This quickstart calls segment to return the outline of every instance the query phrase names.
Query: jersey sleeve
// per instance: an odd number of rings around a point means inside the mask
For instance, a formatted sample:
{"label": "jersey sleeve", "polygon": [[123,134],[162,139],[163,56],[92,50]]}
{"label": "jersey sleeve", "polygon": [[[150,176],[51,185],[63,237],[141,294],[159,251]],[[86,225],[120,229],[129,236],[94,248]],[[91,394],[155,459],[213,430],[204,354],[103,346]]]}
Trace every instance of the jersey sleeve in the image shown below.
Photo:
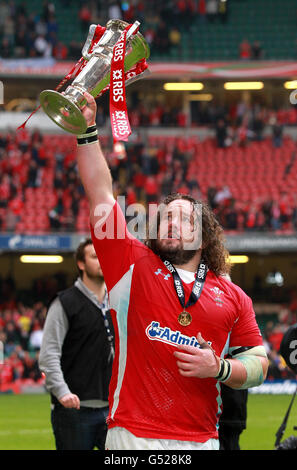
{"label": "jersey sleeve", "polygon": [[238,318],[233,327],[231,334],[229,348],[230,352],[233,348],[242,347],[251,347],[263,345],[263,341],[256,319],[255,313],[253,307],[251,298],[246,295],[243,291],[240,291],[239,314]]}
{"label": "jersey sleeve", "polygon": [[108,291],[110,291],[113,287],[130,268],[140,256],[149,249],[144,244],[130,234],[127,227],[124,215],[119,204],[115,202],[111,211],[107,207],[105,215],[100,218],[93,228],[91,224],[91,234],[95,250],[99,260]]}

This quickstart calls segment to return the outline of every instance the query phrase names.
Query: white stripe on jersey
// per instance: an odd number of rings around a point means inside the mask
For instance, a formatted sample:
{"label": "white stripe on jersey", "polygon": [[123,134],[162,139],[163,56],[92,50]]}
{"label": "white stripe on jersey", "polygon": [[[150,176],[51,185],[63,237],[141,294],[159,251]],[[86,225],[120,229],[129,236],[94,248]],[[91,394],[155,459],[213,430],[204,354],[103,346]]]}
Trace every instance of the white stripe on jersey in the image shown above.
{"label": "white stripe on jersey", "polygon": [[119,366],[116,391],[115,389],[113,400],[113,406],[111,412],[111,418],[113,418],[119,403],[119,397],[125,372],[127,356],[127,319],[129,306],[131,286],[134,264],[130,266],[130,268],[118,282],[109,292],[110,306],[113,309],[118,313],[116,317],[119,337]]}

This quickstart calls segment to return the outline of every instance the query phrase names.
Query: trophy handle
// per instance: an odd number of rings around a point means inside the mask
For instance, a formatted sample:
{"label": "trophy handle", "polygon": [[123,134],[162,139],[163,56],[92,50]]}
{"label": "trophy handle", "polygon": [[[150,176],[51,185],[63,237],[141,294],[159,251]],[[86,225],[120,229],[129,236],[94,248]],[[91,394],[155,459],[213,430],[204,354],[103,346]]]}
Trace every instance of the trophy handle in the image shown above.
{"label": "trophy handle", "polygon": [[[84,59],[89,60],[90,60],[92,56],[89,52],[90,47],[96,30],[97,25],[96,24],[92,24],[91,26],[90,24],[88,35],[84,45],[82,49],[82,55]],[[131,27],[129,29],[127,33],[126,39],[128,40],[137,30],[140,25],[140,21],[135,21]],[[97,45],[98,46],[100,46],[100,39]]]}
{"label": "trophy handle", "polygon": [[147,69],[145,70],[137,75],[136,75],[132,77],[127,79],[125,83],[126,85],[127,86],[134,82],[138,80],[146,77],[150,75],[151,73],[149,69]]}
{"label": "trophy handle", "polygon": [[95,34],[96,28],[97,27],[96,24],[92,24],[91,26],[90,24],[88,35],[84,45],[82,49],[82,55],[84,58],[84,59],[88,60],[90,59],[92,55],[88,52]]}
{"label": "trophy handle", "polygon": [[135,21],[131,27],[129,29],[127,33],[126,38],[128,40],[130,36],[136,32],[140,24],[140,22],[139,21]]}

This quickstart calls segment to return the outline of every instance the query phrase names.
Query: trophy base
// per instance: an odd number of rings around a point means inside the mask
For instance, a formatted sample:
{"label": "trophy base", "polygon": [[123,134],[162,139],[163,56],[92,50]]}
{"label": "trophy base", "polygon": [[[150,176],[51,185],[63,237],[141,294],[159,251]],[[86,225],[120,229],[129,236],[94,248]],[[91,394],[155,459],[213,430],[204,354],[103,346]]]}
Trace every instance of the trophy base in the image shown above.
{"label": "trophy base", "polygon": [[60,93],[52,90],[45,90],[40,93],[40,103],[43,109],[48,116],[60,127],[68,132],[75,134],[82,134],[86,131],[87,127],[87,123],[78,106]]}

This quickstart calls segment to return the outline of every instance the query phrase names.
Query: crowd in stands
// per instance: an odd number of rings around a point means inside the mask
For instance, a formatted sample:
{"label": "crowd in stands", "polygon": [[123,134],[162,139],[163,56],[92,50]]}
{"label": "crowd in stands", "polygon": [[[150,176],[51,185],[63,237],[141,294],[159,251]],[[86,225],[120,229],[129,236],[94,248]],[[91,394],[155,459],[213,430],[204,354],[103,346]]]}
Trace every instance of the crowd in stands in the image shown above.
{"label": "crowd in stands", "polygon": [[[25,2],[17,3],[0,0],[0,58],[53,57],[59,60],[78,60],[81,54],[81,50],[86,38],[89,27],[92,23],[104,25],[110,19],[120,19],[132,23],[137,20],[141,22],[141,31],[151,48],[151,56],[165,57],[171,49],[178,49],[181,44],[183,31],[189,31],[191,26],[195,24],[220,22],[225,24],[228,20],[229,6],[229,0],[166,0],[161,2],[154,0],[147,2],[140,0],[127,1],[111,0],[106,2],[90,0],[70,2],[70,0],[60,0],[60,5],[64,8],[70,8],[74,5],[77,10],[77,25],[72,25],[71,27],[80,28],[81,34],[80,39],[65,41],[56,17],[62,14],[57,4],[50,0],[42,2],[40,8],[35,12],[29,11]],[[265,59],[265,52],[259,40],[250,41],[244,37],[238,46],[238,59],[243,60],[258,60]],[[64,29],[71,26],[63,24]]]}
{"label": "crowd in stands", "polygon": [[255,41],[251,44],[247,39],[243,39],[239,46],[239,58],[242,60],[260,60],[264,58],[265,57],[265,53],[259,41]]}
{"label": "crowd in stands", "polygon": [[[0,58],[53,57],[59,60],[77,60],[80,56],[81,50],[91,23],[105,25],[109,19],[121,19],[130,23],[136,20],[140,21],[142,25],[141,30],[151,47],[152,57],[156,53],[160,55],[168,53],[169,49],[178,46],[181,40],[181,28],[188,28],[195,21],[206,21],[213,22],[218,18],[224,23],[227,18],[227,0],[169,0],[161,2],[154,0],[147,2],[136,0],[128,2],[111,0],[104,2],[91,0],[73,3],[78,10],[77,21],[81,29],[81,41],[73,40],[66,44],[61,39],[57,18],[59,7],[51,0],[43,2],[38,12],[29,12],[25,2],[16,4],[12,1],[8,2],[0,0]],[[65,8],[71,8],[71,2],[67,0],[61,0],[61,6]]]}
{"label": "crowd in stands", "polygon": [[41,344],[48,303],[53,299],[57,292],[67,287],[66,282],[66,277],[64,273],[58,273],[54,276],[45,276],[34,280],[31,288],[27,291],[22,291],[18,290],[14,280],[11,277],[5,278],[0,277],[0,354],[0,392],[7,390],[7,384],[13,383],[18,384],[22,383],[33,384],[43,384],[44,379],[38,366],[38,362],[39,352]]}
{"label": "crowd in stands", "polygon": [[[187,29],[195,22],[207,22],[212,23],[217,21],[226,22],[228,17],[228,0],[169,0],[162,2],[154,0],[147,2],[136,0],[128,2],[111,0],[105,3],[91,0],[80,2],[76,5],[78,12],[77,20],[81,30],[81,41],[73,40],[66,44],[62,41],[57,20],[58,8],[52,0],[44,1],[38,12],[29,12],[25,2],[16,4],[12,1],[8,2],[1,0],[0,5],[0,58],[53,57],[59,60],[78,60],[81,54],[82,46],[86,38],[89,27],[91,23],[105,25],[109,18],[124,20],[131,23],[137,20],[142,24],[141,30],[151,48],[151,55],[165,56],[171,48],[177,48],[181,43],[182,30]],[[239,46],[239,58],[243,60],[258,60],[264,58],[264,51],[259,41],[255,41],[251,44],[247,39],[243,39]],[[72,3],[68,0],[61,0],[61,6],[70,8]]]}
{"label": "crowd in stands", "polygon": [[279,323],[275,324],[273,322],[269,322],[269,324],[264,332],[264,344],[269,361],[269,366],[267,376],[267,380],[288,380],[286,379],[296,380],[296,375],[287,366],[285,361],[279,352],[279,348],[284,334],[288,327],[287,325]]}
{"label": "crowd in stands", "polygon": [[275,380],[289,379],[296,380],[296,376],[291,369],[288,368],[283,357],[280,355],[280,348],[282,339],[289,326],[296,324],[297,320],[297,291],[295,290],[289,292],[287,302],[283,304],[283,306],[274,320],[270,320],[266,321],[262,329],[262,333],[264,344],[269,361],[269,366],[267,378],[269,380],[277,379]]}
{"label": "crowd in stands", "polygon": [[[237,139],[242,145],[247,140],[256,138],[260,141],[266,128],[270,129],[275,137],[280,137],[279,143],[281,146],[281,139],[283,126],[295,126],[297,123],[297,108],[294,106],[289,106],[285,108],[272,109],[264,105],[256,104],[249,104],[239,101],[232,104],[226,104],[222,105],[215,101],[211,102],[197,102],[190,118],[180,107],[154,101],[149,102],[145,102],[137,98],[131,107],[129,118],[133,127],[185,127],[189,126],[193,127],[210,126],[216,127],[221,119],[224,121],[225,131],[224,129],[225,138],[229,136],[232,140]],[[108,117],[108,107],[106,110],[102,110],[103,115],[101,123],[104,123]]]}
{"label": "crowd in stands", "polygon": [[[158,203],[163,196],[171,192],[190,192],[198,199],[207,201],[226,230],[239,231],[297,231],[297,193],[288,189],[288,183],[293,184],[297,158],[295,141],[282,133],[284,124],[296,122],[296,111],[294,107],[287,111],[271,112],[257,106],[247,108],[242,102],[235,107],[231,106],[228,110],[210,106],[201,110],[201,124],[209,124],[215,133],[204,140],[196,136],[190,138],[169,136],[157,138],[137,132],[138,126],[176,126],[170,117],[175,115],[175,111],[159,105],[151,109],[141,104],[129,113],[133,135],[120,156],[112,146],[110,136],[101,139],[113,174],[115,194],[126,196],[127,204],[139,202],[145,205],[154,202]],[[67,135],[62,137],[43,135],[38,131],[30,131],[26,128],[18,131],[9,130],[0,134],[0,231],[7,231],[45,233],[49,231],[84,231],[88,229],[88,209],[84,191],[78,176],[75,159],[75,138]],[[244,179],[244,186],[235,188],[239,181],[217,171],[212,181],[209,176],[211,166],[217,166],[223,173],[221,162],[237,156],[241,158],[243,167],[255,165],[254,171],[255,175],[251,181]],[[271,167],[278,168],[278,181],[274,178],[268,183],[276,188],[268,186],[266,195],[260,192],[268,181],[269,171],[262,168],[272,160]],[[98,127],[102,127],[107,120],[99,105]],[[244,188],[253,183],[252,192],[247,193]],[[271,136],[263,135],[266,128],[271,129]],[[179,116],[179,128],[185,118]],[[257,154],[261,160],[251,160]],[[208,169],[204,164],[208,160]],[[35,224],[29,225],[31,219]],[[261,176],[260,170],[266,174]]]}
{"label": "crowd in stands", "polygon": [[[41,344],[44,321],[45,320],[46,308],[42,302],[37,302],[30,307],[20,302],[8,302],[2,301],[0,308],[0,343],[3,347],[4,360],[0,368],[0,387],[6,383],[29,379],[30,381],[37,382],[41,380],[42,376],[38,366],[38,357]],[[12,280],[5,280],[2,284],[11,284]]]}
{"label": "crowd in stands", "polygon": [[16,4],[13,2],[0,1],[0,28],[1,48],[0,57],[4,59],[13,57],[17,58],[53,57],[56,53],[55,49],[59,43],[58,38],[58,26],[55,14],[55,5],[51,2],[44,2],[43,6],[40,13],[28,13],[25,2]]}

